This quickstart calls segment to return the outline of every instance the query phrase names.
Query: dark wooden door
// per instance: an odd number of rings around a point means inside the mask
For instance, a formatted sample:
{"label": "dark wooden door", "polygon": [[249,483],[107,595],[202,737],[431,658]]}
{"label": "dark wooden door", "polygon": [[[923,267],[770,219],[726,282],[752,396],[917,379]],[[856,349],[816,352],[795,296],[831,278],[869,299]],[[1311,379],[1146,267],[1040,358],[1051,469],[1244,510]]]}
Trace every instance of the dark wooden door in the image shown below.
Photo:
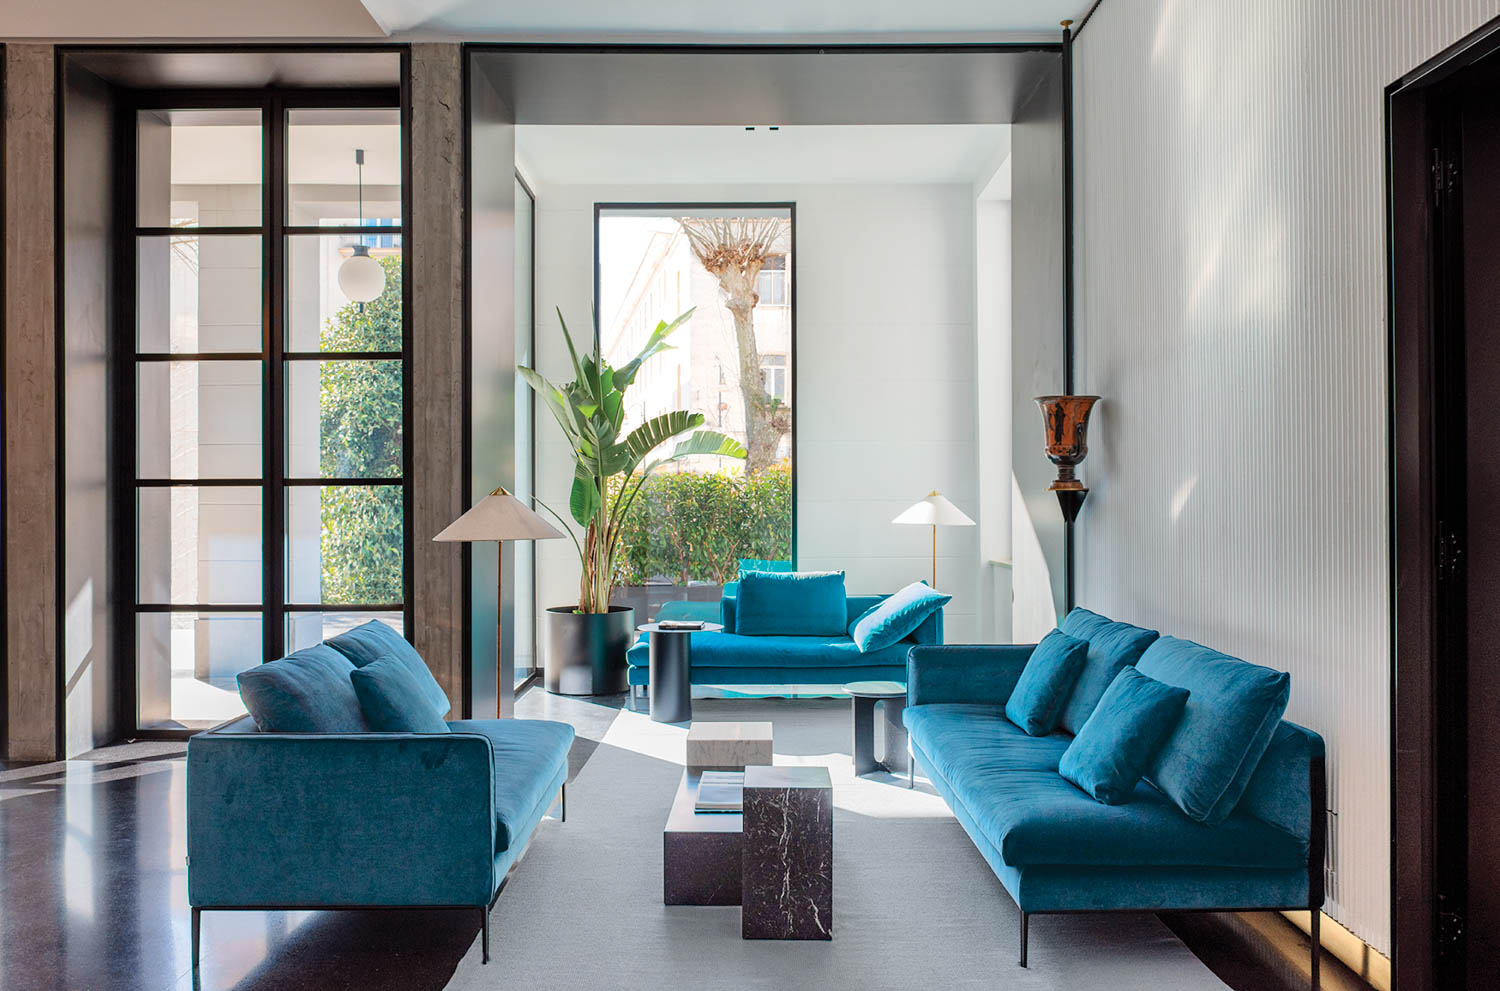
{"label": "dark wooden door", "polygon": [[1458,166],[1452,181],[1461,200],[1464,448],[1462,494],[1465,529],[1448,552],[1463,600],[1465,649],[1463,664],[1454,659],[1454,676],[1443,680],[1452,694],[1438,711],[1463,727],[1465,740],[1452,742],[1455,767],[1463,772],[1464,836],[1454,831],[1450,841],[1463,844],[1463,876],[1443,878],[1445,888],[1462,888],[1463,903],[1455,918],[1439,917],[1439,931],[1456,926],[1463,931],[1446,934],[1467,949],[1455,963],[1471,988],[1500,986],[1500,962],[1493,951],[1500,937],[1500,73],[1476,67],[1465,76],[1457,102],[1460,109]]}

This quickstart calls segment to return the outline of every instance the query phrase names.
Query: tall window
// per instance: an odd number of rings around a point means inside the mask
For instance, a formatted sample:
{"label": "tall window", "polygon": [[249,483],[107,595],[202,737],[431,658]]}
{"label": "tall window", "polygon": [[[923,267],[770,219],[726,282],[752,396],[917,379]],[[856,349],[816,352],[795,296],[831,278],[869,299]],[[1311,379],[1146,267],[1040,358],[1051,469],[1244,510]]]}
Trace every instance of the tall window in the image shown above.
{"label": "tall window", "polygon": [[406,346],[402,262],[403,136],[393,94],[340,94],[319,105],[311,96],[247,98],[242,106],[201,109],[147,99],[136,119],[134,460],[136,601],[136,717],[140,728],[197,728],[242,713],[234,677],[241,671],[375,618],[404,631],[408,614]]}
{"label": "tall window", "polygon": [[[644,363],[626,397],[626,428],[677,408],[703,414],[707,425],[735,437],[749,449],[748,459],[695,458],[674,464],[649,482],[624,525],[619,598],[652,619],[667,601],[697,600],[715,615],[721,585],[736,578],[741,558],[791,562],[793,550],[794,315],[792,277],[794,218],[791,205],[708,205],[640,207],[614,204],[597,207],[598,332],[604,357],[617,366],[635,357],[656,325],[692,308],[695,314],[671,339],[672,348]],[[672,607],[679,614],[692,615],[692,607]]]}

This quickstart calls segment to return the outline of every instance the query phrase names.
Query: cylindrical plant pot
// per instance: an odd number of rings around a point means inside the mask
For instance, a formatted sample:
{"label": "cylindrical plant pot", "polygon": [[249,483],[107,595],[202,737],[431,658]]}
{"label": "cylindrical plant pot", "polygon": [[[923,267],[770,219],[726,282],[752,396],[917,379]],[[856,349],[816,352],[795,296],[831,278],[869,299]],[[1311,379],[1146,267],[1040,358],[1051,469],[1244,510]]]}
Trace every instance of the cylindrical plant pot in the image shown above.
{"label": "cylindrical plant pot", "polygon": [[634,609],[622,606],[612,606],[607,614],[576,613],[576,605],[547,608],[547,646],[545,658],[545,687],[549,692],[570,695],[599,695],[625,692],[628,686],[626,655],[634,630]]}

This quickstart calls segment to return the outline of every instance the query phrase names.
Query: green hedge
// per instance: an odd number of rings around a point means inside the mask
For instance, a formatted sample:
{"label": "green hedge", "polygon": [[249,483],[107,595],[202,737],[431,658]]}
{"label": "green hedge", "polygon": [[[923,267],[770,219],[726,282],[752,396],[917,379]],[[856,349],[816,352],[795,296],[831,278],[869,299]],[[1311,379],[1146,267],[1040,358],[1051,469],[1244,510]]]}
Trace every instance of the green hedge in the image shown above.
{"label": "green hedge", "polygon": [[[320,469],[323,477],[393,477],[402,474],[402,376],[400,360],[326,362],[320,364]],[[361,486],[321,489],[321,553],[323,602],[350,603],[403,603],[403,494],[400,486]],[[342,307],[322,331],[320,344],[324,351],[400,351],[402,347],[401,304],[402,273],[400,256],[378,257],[387,279],[383,295],[362,306],[352,303]]]}
{"label": "green hedge", "polygon": [[641,585],[652,579],[665,579],[680,584],[695,581],[722,583],[735,580],[740,558],[787,559],[791,557],[791,468],[776,465],[752,476],[726,471],[707,473],[665,473],[654,476],[646,485],[623,524],[616,580],[621,585]]}

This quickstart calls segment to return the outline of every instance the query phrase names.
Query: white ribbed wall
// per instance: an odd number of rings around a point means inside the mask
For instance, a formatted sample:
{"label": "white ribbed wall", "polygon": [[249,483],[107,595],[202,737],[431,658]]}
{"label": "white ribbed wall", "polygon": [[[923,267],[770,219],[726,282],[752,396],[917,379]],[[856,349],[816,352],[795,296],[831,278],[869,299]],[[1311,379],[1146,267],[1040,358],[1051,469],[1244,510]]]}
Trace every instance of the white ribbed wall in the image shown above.
{"label": "white ribbed wall", "polygon": [[1079,526],[1078,602],[1112,615],[1188,637],[1293,674],[1289,717],[1320,731],[1328,742],[1337,880],[1328,912],[1378,949],[1389,953],[1389,684],[1383,124],[1383,87],[1500,13],[1500,0],[1105,0],[1076,43],[1076,119],[1079,390],[1101,394],[1084,474],[1093,489]]}

